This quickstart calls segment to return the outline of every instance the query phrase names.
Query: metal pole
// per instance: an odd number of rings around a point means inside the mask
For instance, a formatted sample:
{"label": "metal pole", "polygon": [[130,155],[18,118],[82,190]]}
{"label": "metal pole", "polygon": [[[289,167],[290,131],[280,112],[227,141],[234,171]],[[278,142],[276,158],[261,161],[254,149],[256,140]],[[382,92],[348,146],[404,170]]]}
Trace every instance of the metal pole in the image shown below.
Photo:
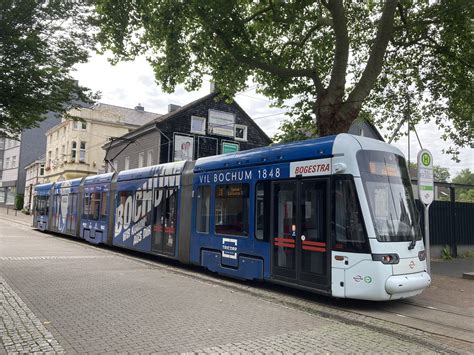
{"label": "metal pole", "polygon": [[429,275],[431,275],[430,262],[430,249],[429,228],[429,209],[430,205],[427,205],[423,204],[425,213],[424,212],[425,236],[425,246],[427,265],[427,271]]}
{"label": "metal pole", "polygon": [[452,186],[449,187],[450,191],[450,197],[451,217],[451,221],[452,225],[451,226],[452,228],[451,245],[453,257],[457,257],[458,256],[456,234],[457,234],[456,227],[456,213],[455,192],[455,188]]}

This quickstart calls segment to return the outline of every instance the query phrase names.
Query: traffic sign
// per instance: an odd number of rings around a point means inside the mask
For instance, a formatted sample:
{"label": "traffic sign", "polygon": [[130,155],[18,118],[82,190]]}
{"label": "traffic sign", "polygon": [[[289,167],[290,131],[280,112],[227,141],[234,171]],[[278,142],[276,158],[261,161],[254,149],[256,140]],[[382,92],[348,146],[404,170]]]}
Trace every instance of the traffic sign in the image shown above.
{"label": "traffic sign", "polygon": [[427,149],[422,149],[418,154],[417,163],[418,161],[418,190],[420,201],[426,205],[430,205],[433,201],[434,197],[434,183],[433,164],[433,160],[432,155]]}

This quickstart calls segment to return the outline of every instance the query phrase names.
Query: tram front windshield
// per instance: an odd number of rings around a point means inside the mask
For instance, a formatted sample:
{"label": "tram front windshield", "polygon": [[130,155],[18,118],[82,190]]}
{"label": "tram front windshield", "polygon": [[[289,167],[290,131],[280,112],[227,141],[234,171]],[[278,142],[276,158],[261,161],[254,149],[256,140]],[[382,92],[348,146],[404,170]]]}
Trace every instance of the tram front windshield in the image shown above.
{"label": "tram front windshield", "polygon": [[416,210],[409,176],[404,158],[396,154],[380,151],[363,150],[356,153],[362,180],[375,228],[377,239],[382,242],[397,242],[419,240],[421,239],[421,234],[418,225],[418,214]]}

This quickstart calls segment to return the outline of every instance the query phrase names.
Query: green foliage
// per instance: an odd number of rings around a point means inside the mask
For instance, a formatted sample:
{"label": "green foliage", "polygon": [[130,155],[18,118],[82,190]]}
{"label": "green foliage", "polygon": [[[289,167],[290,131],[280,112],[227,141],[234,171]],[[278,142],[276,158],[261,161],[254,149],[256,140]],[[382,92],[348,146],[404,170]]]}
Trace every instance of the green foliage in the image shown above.
{"label": "green foliage", "polygon": [[441,254],[442,259],[449,260],[453,259],[451,252],[451,250],[449,246],[447,244],[442,250],[442,256]]}
{"label": "green foliage", "polygon": [[[474,2],[470,0],[439,1],[434,4],[428,1],[347,1],[217,0],[152,1],[148,0],[97,0],[100,29],[98,36],[102,51],[111,50],[115,55],[114,61],[131,59],[144,53],[153,66],[156,80],[169,93],[182,82],[189,91],[199,88],[204,75],[211,76],[225,96],[231,97],[246,87],[246,80],[250,75],[259,84],[258,91],[274,99],[275,105],[282,106],[287,99],[296,97],[298,104],[292,107],[296,128],[290,128],[292,121],[287,121],[281,126],[291,137],[302,138],[301,128],[311,124],[308,116],[316,118],[318,133],[322,135],[344,132],[363,109],[372,113],[376,125],[393,130],[409,109],[412,123],[433,120],[458,147],[471,145],[474,140],[472,105],[473,82],[472,67],[473,60],[471,19],[473,15]],[[411,96],[411,105],[407,108],[407,95]],[[288,138],[277,136],[281,141]]]}
{"label": "green foliage", "polygon": [[453,178],[452,182],[456,184],[471,185],[473,186],[473,188],[466,188],[456,187],[455,189],[456,197],[456,201],[461,202],[469,202],[474,203],[474,177],[474,173],[469,170],[471,169],[463,169],[457,176]]}
{"label": "green foliage", "polygon": [[23,129],[36,126],[37,122],[44,119],[44,114],[49,111],[64,112],[66,103],[72,100],[80,100],[87,102],[96,97],[85,88],[78,85],[69,74],[75,64],[86,62],[88,57],[88,47],[93,44],[89,19],[93,9],[85,0],[60,1],[56,0],[1,0],[0,5],[0,129],[10,136],[18,135]]}
{"label": "green foliage", "polygon": [[[446,183],[449,181],[450,177],[449,169],[438,165],[433,165],[433,170],[434,178],[435,182],[442,182]],[[410,169],[412,169],[416,172],[418,168],[417,164],[413,162],[410,162]]]}
{"label": "green foliage", "polygon": [[295,141],[303,140],[311,138],[317,137],[317,131],[313,121],[310,117],[306,116],[302,116],[294,119],[287,119],[283,120],[279,127],[279,130],[272,139],[276,143],[285,143]]}
{"label": "green foliage", "polygon": [[17,194],[15,197],[15,209],[17,210],[21,210],[23,209],[24,201],[24,195],[22,194]]}

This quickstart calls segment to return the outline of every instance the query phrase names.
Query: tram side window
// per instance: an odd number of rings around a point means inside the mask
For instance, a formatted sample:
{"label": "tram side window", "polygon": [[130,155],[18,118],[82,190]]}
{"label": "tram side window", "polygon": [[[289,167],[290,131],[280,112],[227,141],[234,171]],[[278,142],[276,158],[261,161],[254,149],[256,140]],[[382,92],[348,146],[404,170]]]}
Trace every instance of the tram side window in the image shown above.
{"label": "tram side window", "polygon": [[36,210],[38,215],[46,215],[48,214],[49,204],[49,196],[37,196],[36,199]]}
{"label": "tram side window", "polygon": [[104,221],[107,219],[107,194],[106,192],[102,192],[101,197],[101,201],[100,218],[103,222]]}
{"label": "tram side window", "polygon": [[368,252],[369,248],[362,216],[358,201],[353,179],[346,179],[340,178],[335,181],[334,225],[335,243],[335,249],[340,250],[364,252]]}
{"label": "tram side window", "polygon": [[270,214],[270,188],[271,186],[269,181],[261,181],[256,184],[255,203],[255,238],[260,240],[269,241]]}
{"label": "tram side window", "polygon": [[218,234],[231,235],[248,236],[249,214],[249,184],[233,184],[231,185],[220,185],[216,187],[215,202],[215,233]]}
{"label": "tram side window", "polygon": [[196,228],[197,232],[202,233],[209,233],[210,215],[210,195],[211,191],[210,186],[200,186],[197,191],[197,199]]}
{"label": "tram side window", "polygon": [[90,203],[90,194],[85,192],[83,202],[83,207],[82,211],[83,211],[82,215],[82,219],[89,219]]}
{"label": "tram side window", "polygon": [[100,198],[101,194],[99,192],[95,192],[90,194],[90,200],[89,219],[92,220],[99,220],[100,212],[100,203],[101,199]]}

